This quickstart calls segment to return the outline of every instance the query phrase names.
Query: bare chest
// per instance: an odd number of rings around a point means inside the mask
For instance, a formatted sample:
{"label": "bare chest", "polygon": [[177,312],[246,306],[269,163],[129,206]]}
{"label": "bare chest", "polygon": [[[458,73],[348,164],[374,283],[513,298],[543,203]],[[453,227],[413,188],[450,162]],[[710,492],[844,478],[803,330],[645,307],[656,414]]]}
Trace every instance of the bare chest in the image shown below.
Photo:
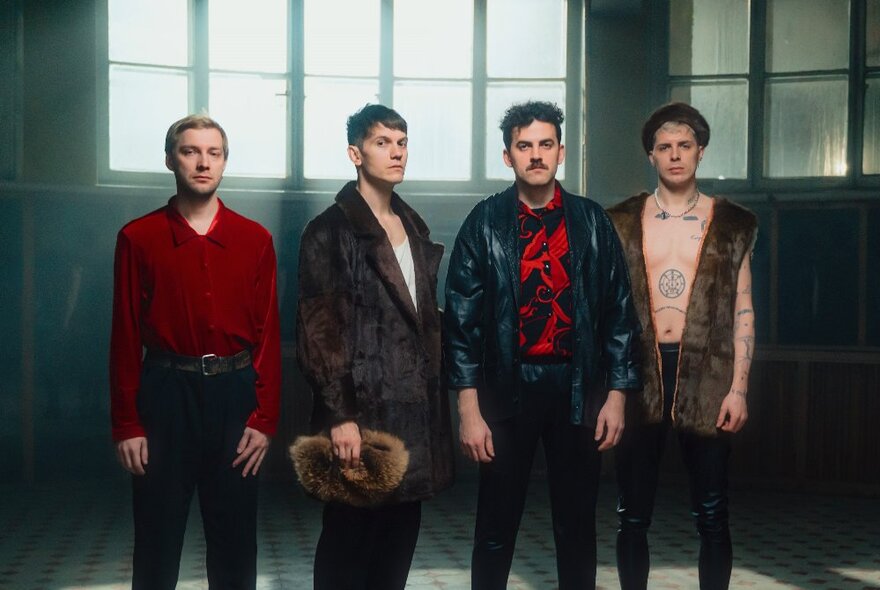
{"label": "bare chest", "polygon": [[695,279],[703,240],[710,223],[711,203],[707,202],[680,218],[664,217],[651,207],[646,207],[643,216],[643,244],[651,302],[658,339],[662,341],[675,341],[680,339],[693,283]]}

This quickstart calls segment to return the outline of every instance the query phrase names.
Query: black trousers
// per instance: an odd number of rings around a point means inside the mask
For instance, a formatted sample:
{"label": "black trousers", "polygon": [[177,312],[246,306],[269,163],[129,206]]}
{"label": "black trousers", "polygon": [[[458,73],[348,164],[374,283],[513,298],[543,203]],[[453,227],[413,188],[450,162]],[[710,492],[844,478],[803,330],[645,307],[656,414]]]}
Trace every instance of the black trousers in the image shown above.
{"label": "black trousers", "polygon": [[149,456],[145,476],[132,476],[135,535],[133,570],[133,590],[175,589],[177,583],[180,558],[187,518],[193,493],[197,488],[207,550],[206,561],[210,589],[254,589],[256,584],[256,522],[258,483],[255,476],[241,477],[242,467],[231,468],[247,419],[256,406],[254,368],[248,367],[231,373],[209,376],[162,367],[148,366],[144,369],[137,401],[138,411],[146,432]]}
{"label": "black trousers", "polygon": [[326,503],[323,514],[323,527],[316,551],[314,567],[314,590],[404,590],[419,532],[421,517],[421,502],[410,502],[374,508],[361,508],[335,503]]}
{"label": "black trousers", "polygon": [[[622,590],[641,590],[646,589],[650,563],[647,533],[651,523],[658,481],[659,467],[671,423],[670,413],[676,378],[678,345],[660,345],[666,405],[663,422],[628,428],[616,450],[616,464],[619,493],[618,505],[617,566]],[[690,432],[677,431],[678,440],[689,479],[691,509],[701,541],[699,560],[699,577],[701,590],[728,589],[732,565],[732,549],[728,523],[728,467],[730,451],[730,438],[725,432],[716,437],[701,436]]]}
{"label": "black trousers", "polygon": [[517,534],[524,506],[532,464],[539,438],[543,444],[546,458],[559,583],[560,590],[595,588],[596,565],[595,512],[600,461],[593,428],[573,425],[569,421],[571,385],[570,364],[535,365],[523,364],[521,390],[523,409],[521,413],[507,420],[489,423],[495,451],[493,462],[480,464],[478,501],[472,564],[472,588],[479,590],[506,589]]}

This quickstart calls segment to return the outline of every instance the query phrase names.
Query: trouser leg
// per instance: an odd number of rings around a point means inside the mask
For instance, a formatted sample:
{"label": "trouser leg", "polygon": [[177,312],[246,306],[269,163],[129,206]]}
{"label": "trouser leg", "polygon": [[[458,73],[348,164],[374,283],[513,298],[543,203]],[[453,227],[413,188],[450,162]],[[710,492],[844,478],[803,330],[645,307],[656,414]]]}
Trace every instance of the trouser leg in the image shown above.
{"label": "trouser leg", "polygon": [[618,486],[618,530],[616,548],[618,575],[622,590],[644,590],[647,586],[650,567],[650,556],[647,535],[652,520],[659,475],[659,467],[664,450],[671,419],[671,412],[675,395],[679,347],[676,343],[667,344],[660,344],[663,394],[663,421],[655,424],[640,424],[630,421],[627,425],[621,441],[615,450],[616,471]]}
{"label": "trouser leg", "polygon": [[513,418],[489,424],[495,451],[495,458],[490,463],[481,463],[479,467],[479,485],[472,565],[472,588],[476,590],[502,590],[506,588],[517,534],[525,501],[531,468],[540,431],[540,423],[526,411]]}
{"label": "trouser leg", "polygon": [[418,536],[421,516],[421,502],[410,502],[376,508],[355,507],[336,503],[327,503],[324,508],[322,531],[316,551],[314,569],[314,590],[404,590]]}
{"label": "trouser leg", "polygon": [[258,490],[258,478],[252,474],[242,478],[243,465],[232,468],[238,444],[243,434],[246,422],[256,405],[253,369],[248,367],[236,372],[204,378],[202,467],[198,484],[200,504],[206,543],[206,562],[209,585],[212,590],[254,590],[256,583],[257,540],[256,533]]}
{"label": "trouser leg", "polygon": [[732,547],[728,523],[728,481],[727,476],[730,451],[730,437],[723,433],[716,437],[708,437],[682,431],[679,436],[683,456],[689,475],[692,511],[701,540],[699,562],[700,589],[705,590],[723,590],[728,588],[732,566]]}
{"label": "trouser leg", "polygon": [[404,590],[410,569],[418,537],[421,519],[421,502],[409,502],[380,508],[377,512],[378,520],[375,524],[376,531],[375,540],[369,549],[372,555],[366,587],[367,590]]}
{"label": "trouser leg", "polygon": [[137,401],[139,415],[146,432],[149,457],[144,476],[132,476],[132,490],[135,538],[134,545],[132,586],[134,590],[173,590],[177,585],[180,558],[189,508],[197,477],[199,460],[199,408],[197,394],[184,375],[175,370],[158,367],[146,367],[143,373]]}
{"label": "trouser leg", "polygon": [[314,590],[360,590],[364,588],[367,577],[369,559],[370,555],[363,549],[372,543],[371,515],[369,510],[336,503],[328,503],[324,506],[322,531],[316,549],[314,567]]}
{"label": "trouser leg", "polygon": [[641,590],[646,589],[650,566],[650,560],[647,533],[651,523],[657,488],[660,462],[663,453],[668,427],[665,423],[638,426],[625,430],[622,440],[615,451],[616,469],[618,488],[618,527],[616,549],[618,575],[622,590]]}
{"label": "trouser leg", "polygon": [[601,457],[593,438],[594,428],[570,424],[568,414],[570,394],[564,390],[555,392],[558,402],[555,418],[547,421],[542,438],[546,456],[558,574],[560,590],[579,590],[595,588],[596,568],[596,535],[595,516]]}

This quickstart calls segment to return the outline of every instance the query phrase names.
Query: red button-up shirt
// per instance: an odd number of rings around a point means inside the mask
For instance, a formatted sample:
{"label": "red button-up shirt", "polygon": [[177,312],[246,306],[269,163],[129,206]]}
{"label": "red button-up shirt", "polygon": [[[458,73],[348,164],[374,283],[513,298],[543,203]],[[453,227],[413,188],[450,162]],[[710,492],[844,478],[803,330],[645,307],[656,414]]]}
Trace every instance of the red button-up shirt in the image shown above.
{"label": "red button-up shirt", "polygon": [[281,359],[276,280],[276,258],[271,235],[262,226],[226,208],[222,202],[207,235],[199,235],[172,205],[173,197],[168,205],[129,223],[119,232],[116,246],[110,362],[112,437],[117,441],[145,435],[136,407],[144,347],[190,356],[214,355],[228,356],[249,348],[257,376],[255,385],[258,405],[246,425],[269,435],[275,434],[279,412]]}
{"label": "red button-up shirt", "polygon": [[557,182],[553,198],[544,208],[532,209],[520,201],[518,217],[519,231],[521,297],[519,313],[520,321],[520,349],[523,359],[571,358],[572,354],[571,332],[572,328],[572,308],[570,276],[570,258],[561,188]]}

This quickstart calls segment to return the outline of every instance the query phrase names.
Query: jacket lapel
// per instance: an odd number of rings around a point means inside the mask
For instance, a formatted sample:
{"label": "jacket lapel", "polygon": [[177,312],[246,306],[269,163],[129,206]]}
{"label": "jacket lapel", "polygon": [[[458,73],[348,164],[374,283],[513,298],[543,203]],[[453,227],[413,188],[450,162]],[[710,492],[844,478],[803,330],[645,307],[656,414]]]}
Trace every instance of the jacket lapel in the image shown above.
{"label": "jacket lapel", "polygon": [[[418,302],[419,330],[423,335],[429,335],[433,332],[437,333],[437,342],[439,342],[439,323],[436,311],[436,302],[434,294],[436,288],[437,274],[444,250],[444,246],[430,241],[429,236],[429,231],[423,220],[401,200],[395,200],[395,209],[403,223],[410,241],[416,279],[416,297]],[[432,355],[439,355],[439,351],[432,351]]]}
{"label": "jacket lapel", "polygon": [[489,257],[507,266],[506,273],[513,298],[515,309],[519,309],[520,289],[520,257],[518,245],[519,228],[518,213],[518,201],[516,185],[514,184],[504,191],[502,198],[497,201],[497,210],[490,213],[489,224],[498,243],[490,244],[490,248],[500,248],[502,252],[494,254]]}
{"label": "jacket lapel", "polygon": [[[363,198],[356,189],[356,183],[352,181],[347,184],[336,197],[336,201],[351,224],[357,238],[363,247],[366,260],[386,287],[392,299],[406,318],[418,328],[419,327],[418,314],[407,287],[392,247],[387,235]],[[392,206],[399,215],[401,201],[395,193],[392,200]],[[416,267],[417,286],[425,280],[419,281],[419,270],[414,251],[414,263]],[[412,248],[415,240],[410,232],[410,228],[404,223]]]}

